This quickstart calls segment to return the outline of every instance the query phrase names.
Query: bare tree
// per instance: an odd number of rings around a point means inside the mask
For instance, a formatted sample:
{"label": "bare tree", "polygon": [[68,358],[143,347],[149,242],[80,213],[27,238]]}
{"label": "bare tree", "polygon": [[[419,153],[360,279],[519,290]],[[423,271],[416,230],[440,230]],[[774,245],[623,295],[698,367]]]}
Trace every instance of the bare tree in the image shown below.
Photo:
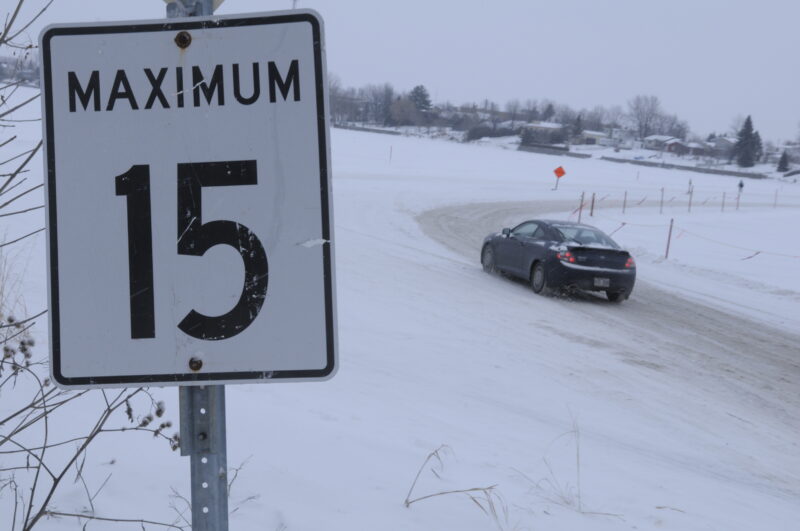
{"label": "bare tree", "polygon": [[737,137],[744,126],[746,119],[746,117],[740,114],[734,117],[731,121],[729,132],[730,136]]}
{"label": "bare tree", "polygon": [[525,100],[525,103],[523,112],[525,119],[529,122],[533,122],[539,120],[539,111],[538,106],[536,100],[532,99]]}
{"label": "bare tree", "polygon": [[614,128],[618,128],[622,126],[624,121],[625,113],[620,105],[614,105],[605,109],[604,122],[608,127]]}
{"label": "bare tree", "polygon": [[511,128],[514,129],[515,122],[518,118],[521,106],[520,101],[516,99],[512,99],[506,103],[505,109],[508,114],[511,121]]}
{"label": "bare tree", "polygon": [[[26,185],[25,174],[31,161],[43,146],[41,141],[31,148],[18,148],[17,137],[13,132],[18,122],[17,116],[30,105],[38,100],[39,93],[21,89],[29,79],[27,75],[21,75],[35,62],[34,45],[21,40],[25,32],[31,25],[51,4],[51,0],[29,19],[24,21],[20,17],[26,0],[17,0],[16,6],[6,15],[0,38],[0,55],[14,58],[15,67],[5,74],[4,79],[0,79],[0,131],[6,134],[0,137],[0,166],[0,215],[7,217],[23,213],[15,211],[16,203],[43,185]],[[20,237],[17,242],[39,232],[38,227],[36,232]],[[2,245],[9,245],[13,242],[6,242]]]}
{"label": "bare tree", "polygon": [[[181,529],[180,525],[136,519],[130,520],[95,514],[94,502],[111,477],[91,486],[86,473],[87,451],[95,440],[123,431],[144,432],[167,441],[174,450],[179,445],[177,436],[164,433],[171,427],[171,422],[161,419],[165,407],[144,389],[118,390],[112,393],[101,391],[66,391],[55,388],[48,378],[47,360],[35,357],[33,328],[47,311],[39,307],[30,313],[24,305],[21,281],[25,271],[18,271],[7,253],[45,229],[34,220],[30,227],[0,243],[0,395],[0,528],[29,531],[44,519],[61,518],[86,522],[93,520]],[[42,184],[31,176],[31,162],[41,149],[42,141],[32,143],[14,132],[26,122],[40,121],[29,114],[40,96],[35,86],[36,46],[27,38],[27,30],[47,9],[53,1],[17,0],[5,14],[0,32],[0,57],[11,58],[11,68],[0,69],[0,221],[27,220],[20,217],[42,208]],[[79,485],[86,495],[86,509],[71,512],[55,508],[64,485]]]}
{"label": "bare tree", "polygon": [[653,134],[658,120],[662,113],[659,99],[655,96],[649,95],[638,95],[628,101],[628,105],[629,115],[637,131],[639,139],[642,139]]}
{"label": "bare tree", "polygon": [[567,125],[571,126],[576,120],[578,116],[578,112],[576,110],[565,104],[560,104],[555,107],[554,121],[563,125],[567,126]]}
{"label": "bare tree", "polygon": [[498,104],[494,102],[487,100],[486,103],[486,110],[489,114],[489,119],[492,125],[492,130],[496,132],[498,124],[502,121],[502,117],[500,113]]}
{"label": "bare tree", "polygon": [[580,111],[584,128],[589,130],[602,131],[604,127],[605,123],[606,110],[603,106],[598,105],[589,110],[584,109]]}
{"label": "bare tree", "polygon": [[690,130],[687,122],[679,119],[677,115],[673,114],[664,114],[657,117],[654,127],[654,133],[670,136],[684,140],[688,137]]}
{"label": "bare tree", "polygon": [[391,106],[390,113],[392,121],[398,125],[416,125],[420,123],[421,119],[420,114],[415,104],[407,97],[400,97],[393,102]]}

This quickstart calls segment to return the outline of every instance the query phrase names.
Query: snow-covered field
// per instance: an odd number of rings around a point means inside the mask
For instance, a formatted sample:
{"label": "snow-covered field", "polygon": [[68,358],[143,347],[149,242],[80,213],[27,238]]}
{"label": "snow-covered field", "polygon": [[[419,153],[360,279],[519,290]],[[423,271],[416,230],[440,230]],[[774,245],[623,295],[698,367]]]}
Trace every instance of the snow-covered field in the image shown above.
{"label": "snow-covered field", "polygon": [[[792,530],[800,517],[800,371],[799,184],[747,180],[738,211],[735,207],[737,179],[509,151],[494,146],[333,130],[334,207],[341,367],[331,382],[228,387],[228,465],[243,465],[232,488],[232,530],[434,530],[547,529]],[[581,193],[586,200],[581,219],[610,232],[637,257],[638,284],[630,300],[618,306],[592,295],[557,298],[536,297],[524,284],[483,273],[477,259],[483,235],[536,215],[576,219]],[[143,433],[103,434],[90,451],[84,472],[92,493],[112,474],[93,504],[98,515],[174,522],[182,503],[172,491],[188,497],[189,461]],[[46,305],[44,233],[0,249],[11,268],[16,302],[35,314]],[[9,241],[44,225],[42,209],[0,220],[0,238]],[[481,491],[473,491],[485,512],[464,493],[446,494],[403,505],[425,456],[446,444],[421,472],[410,499],[446,491],[490,487],[496,518]],[[69,435],[91,419],[86,400],[54,421],[51,431]],[[82,485],[69,483],[53,503],[63,512],[79,512],[89,505]],[[177,389],[153,389],[155,398],[167,401],[167,417],[177,422]],[[17,128],[22,141],[32,146],[38,139],[38,122]],[[43,529],[81,529],[76,520],[44,521]],[[36,326],[37,356],[46,354],[46,330],[42,321]],[[5,529],[10,499],[0,490],[0,529]],[[669,258],[663,257],[670,218],[675,224]],[[568,172],[555,191],[552,170],[561,164]],[[42,180],[40,158],[27,176],[29,184]],[[7,392],[0,399],[0,419],[14,400]],[[691,214],[686,205],[689,178],[695,186]],[[25,205],[42,204],[42,195],[35,191]],[[588,213],[590,194],[596,193],[594,217]],[[664,187],[666,205],[660,214],[658,200]],[[115,425],[128,425],[122,412]]]}
{"label": "snow-covered field", "polygon": [[[729,162],[715,158],[692,155],[679,155],[669,152],[642,148],[644,147],[617,149],[611,146],[574,144],[569,147],[570,151],[596,158],[603,157],[672,165],[683,167],[696,167],[735,172],[750,173],[769,176],[776,179],[783,179],[797,183],[796,177],[784,177],[783,173],[777,171],[775,162],[766,163],[758,162],[752,168],[743,169],[734,162]],[[459,142],[463,141],[466,133],[449,127],[401,126],[378,126],[367,123],[354,123],[350,125],[376,131],[385,131],[410,137],[443,139]],[[520,135],[497,137],[486,137],[470,142],[475,145],[489,145],[514,150],[518,149],[520,142]],[[556,147],[565,147],[565,144],[557,144]]]}

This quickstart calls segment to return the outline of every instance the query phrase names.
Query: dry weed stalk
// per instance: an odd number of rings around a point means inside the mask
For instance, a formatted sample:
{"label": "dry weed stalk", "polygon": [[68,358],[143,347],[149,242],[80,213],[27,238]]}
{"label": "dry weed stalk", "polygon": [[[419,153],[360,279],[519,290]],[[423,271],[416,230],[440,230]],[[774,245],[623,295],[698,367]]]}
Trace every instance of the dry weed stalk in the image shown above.
{"label": "dry weed stalk", "polygon": [[441,445],[428,454],[418,470],[405,499],[404,504],[407,508],[417,502],[436,497],[457,494],[462,494],[466,496],[487,516],[491,518],[500,531],[509,530],[509,514],[507,505],[497,491],[497,484],[484,487],[479,487],[441,491],[412,498],[412,494],[423,471],[430,462],[435,461],[430,470],[437,478],[441,478],[440,474],[444,468],[443,455],[453,451],[446,445]]}
{"label": "dry weed stalk", "polygon": [[551,503],[572,509],[581,514],[588,515],[597,515],[614,517],[624,520],[623,516],[619,514],[584,510],[581,483],[581,444],[580,429],[576,417],[570,412],[572,423],[572,428],[556,437],[548,444],[548,448],[564,437],[572,435],[575,445],[575,488],[568,482],[560,482],[546,456],[547,450],[542,460],[548,472],[547,476],[535,481],[519,469],[514,469],[516,473],[526,480],[532,485],[532,489],[538,497]]}

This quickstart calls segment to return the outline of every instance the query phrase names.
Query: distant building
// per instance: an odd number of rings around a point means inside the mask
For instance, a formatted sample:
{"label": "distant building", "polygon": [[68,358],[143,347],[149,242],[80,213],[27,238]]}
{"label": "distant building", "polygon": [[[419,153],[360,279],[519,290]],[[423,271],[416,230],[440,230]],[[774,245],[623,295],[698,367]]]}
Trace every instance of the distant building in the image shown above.
{"label": "distant building", "polygon": [[675,138],[667,135],[651,135],[644,138],[644,146],[646,149],[659,150],[663,150],[667,141],[676,140]]}
{"label": "distant building", "polygon": [[737,138],[718,136],[711,141],[713,145],[711,149],[713,156],[722,159],[730,159],[735,145],[737,142]]}
{"label": "distant building", "polygon": [[664,142],[663,145],[664,149],[668,152],[679,155],[684,155],[689,153],[690,149],[686,143],[679,139],[675,138],[671,138]]}
{"label": "distant building", "polygon": [[618,148],[627,149],[637,149],[642,147],[641,142],[637,140],[637,133],[633,130],[622,128],[612,128],[608,130],[609,140],[598,142],[602,145],[610,145]]}
{"label": "distant building", "polygon": [[530,145],[535,144],[560,144],[567,142],[567,132],[562,124],[551,122],[529,122],[522,125],[522,143]]}
{"label": "distant building", "polygon": [[583,130],[578,137],[578,141],[583,144],[588,145],[610,145],[605,141],[609,140],[609,135],[603,132],[597,131],[587,130]]}
{"label": "distant building", "polygon": [[704,156],[708,155],[709,151],[709,147],[707,144],[698,142],[691,142],[687,144],[689,150],[689,154],[693,156]]}
{"label": "distant building", "polygon": [[508,120],[501,122],[497,124],[497,128],[506,129],[512,130],[516,132],[520,130],[525,124],[523,120]]}
{"label": "distant building", "polygon": [[564,126],[561,124],[553,122],[548,122],[538,121],[536,122],[530,122],[524,124],[524,128],[529,129],[536,131],[550,131],[548,132],[564,130]]}

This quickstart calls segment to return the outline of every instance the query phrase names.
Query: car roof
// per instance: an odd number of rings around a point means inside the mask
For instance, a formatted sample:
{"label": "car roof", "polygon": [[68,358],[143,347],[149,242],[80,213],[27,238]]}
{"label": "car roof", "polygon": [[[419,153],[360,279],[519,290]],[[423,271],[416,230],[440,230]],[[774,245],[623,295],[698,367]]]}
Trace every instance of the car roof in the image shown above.
{"label": "car roof", "polygon": [[534,221],[547,224],[551,226],[570,226],[600,230],[595,227],[585,224],[572,221],[564,220],[537,219],[536,219],[528,221]]}

